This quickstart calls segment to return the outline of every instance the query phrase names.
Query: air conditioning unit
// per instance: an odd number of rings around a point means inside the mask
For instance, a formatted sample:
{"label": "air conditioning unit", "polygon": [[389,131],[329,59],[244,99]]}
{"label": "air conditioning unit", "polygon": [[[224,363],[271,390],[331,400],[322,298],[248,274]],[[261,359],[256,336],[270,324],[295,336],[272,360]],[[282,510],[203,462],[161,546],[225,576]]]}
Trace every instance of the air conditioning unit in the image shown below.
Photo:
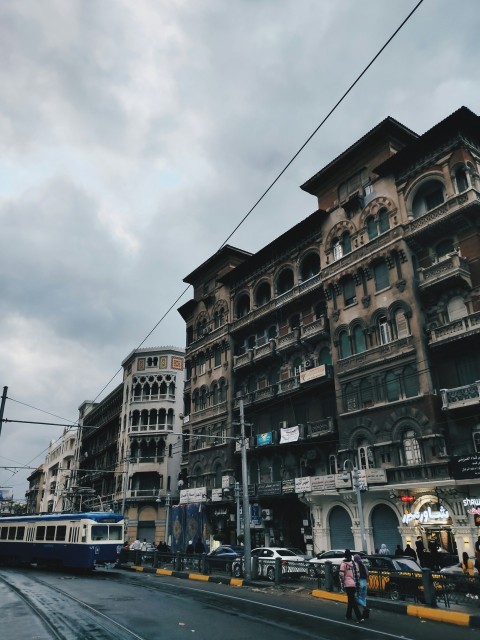
{"label": "air conditioning unit", "polygon": [[262,512],[262,519],[265,520],[272,520],[273,518],[273,510],[271,509],[263,509]]}
{"label": "air conditioning unit", "polygon": [[283,429],[288,428],[288,422],[286,421],[280,421],[279,424],[279,429]]}

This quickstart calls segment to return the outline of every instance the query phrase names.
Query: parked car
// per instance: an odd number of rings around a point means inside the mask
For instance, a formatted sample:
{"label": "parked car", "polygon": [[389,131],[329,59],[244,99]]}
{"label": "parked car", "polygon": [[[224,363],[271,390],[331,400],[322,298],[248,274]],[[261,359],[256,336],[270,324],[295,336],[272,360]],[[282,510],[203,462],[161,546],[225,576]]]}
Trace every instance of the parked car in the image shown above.
{"label": "parked car", "polygon": [[[393,557],[381,555],[368,555],[366,561],[369,571],[369,576],[367,585],[368,591],[378,594],[384,594],[392,600],[399,600],[411,595],[420,601],[424,601],[423,589],[422,568],[412,557]],[[433,576],[435,588],[441,592],[445,586],[445,578],[436,572]]]}
{"label": "parked car", "polygon": [[228,569],[234,561],[242,558],[244,554],[244,547],[237,545],[222,545],[206,554],[208,568],[220,568],[224,570]]}
{"label": "parked car", "polygon": [[[281,569],[282,577],[298,577],[307,573],[307,563],[304,561],[303,556],[299,556],[289,549],[282,547],[262,547],[251,550],[252,564],[255,557],[258,559],[258,577],[263,577],[273,582],[275,579],[275,562],[277,558],[281,558]],[[235,561],[232,566],[232,572],[235,577],[241,577],[244,572],[244,563],[242,558],[242,561]]]}
{"label": "parked car", "polygon": [[[327,561],[331,561],[333,566],[338,570],[339,567],[345,556],[345,549],[332,549],[320,553],[308,561],[307,572],[310,577],[316,577],[321,573],[323,569],[322,565]],[[352,555],[359,554],[363,559],[367,555],[362,551],[352,551]]]}
{"label": "parked car", "polygon": [[295,547],[288,547],[288,549],[297,555],[302,557],[306,561],[310,560],[314,557],[313,556],[309,554],[307,554],[299,548]]}

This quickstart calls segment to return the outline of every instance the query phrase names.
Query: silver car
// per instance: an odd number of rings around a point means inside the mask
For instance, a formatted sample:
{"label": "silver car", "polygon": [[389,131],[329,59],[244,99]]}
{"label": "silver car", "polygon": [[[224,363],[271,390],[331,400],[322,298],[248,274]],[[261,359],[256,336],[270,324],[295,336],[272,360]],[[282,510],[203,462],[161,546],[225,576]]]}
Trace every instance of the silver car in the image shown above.
{"label": "silver car", "polygon": [[[287,548],[281,547],[260,547],[251,551],[252,564],[255,557],[258,569],[258,577],[263,577],[270,581],[275,581],[275,563],[277,558],[281,558],[281,573],[282,577],[288,577],[292,578],[307,574],[307,564],[304,560],[303,556],[296,555],[294,552]],[[235,577],[240,577],[244,574],[243,558],[242,561],[234,562],[232,568],[232,572]]]}

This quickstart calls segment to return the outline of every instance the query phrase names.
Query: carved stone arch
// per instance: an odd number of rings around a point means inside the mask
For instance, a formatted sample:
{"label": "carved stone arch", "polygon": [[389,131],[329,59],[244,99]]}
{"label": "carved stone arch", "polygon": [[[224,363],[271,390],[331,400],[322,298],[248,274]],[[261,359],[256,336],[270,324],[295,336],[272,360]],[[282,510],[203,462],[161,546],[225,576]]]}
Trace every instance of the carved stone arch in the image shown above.
{"label": "carved stone arch", "polygon": [[388,313],[387,317],[393,320],[397,311],[402,310],[405,314],[409,319],[412,315],[412,311],[410,305],[405,302],[405,301],[401,299],[396,299],[388,308]]}
{"label": "carved stone arch", "polygon": [[346,331],[349,336],[350,334],[349,326],[347,324],[343,324],[336,327],[336,328],[333,335],[333,339],[334,343],[338,343],[339,336],[342,331]]}
{"label": "carved stone arch", "polygon": [[379,317],[384,316],[388,318],[389,316],[388,309],[382,307],[375,310],[374,311],[371,316],[369,325],[372,329],[373,328],[375,327],[378,321]]}
{"label": "carved stone arch", "polygon": [[347,230],[352,237],[357,231],[355,226],[351,220],[342,220],[333,227],[328,234],[326,240],[325,248],[330,248],[335,237],[341,237]]}
{"label": "carved stone arch", "polygon": [[212,314],[219,311],[222,307],[227,315],[229,307],[228,302],[224,299],[219,299],[219,300],[215,302],[214,306],[212,308]]}
{"label": "carved stone arch", "polygon": [[414,178],[407,186],[404,193],[404,198],[407,205],[407,211],[411,211],[412,201],[418,189],[425,183],[432,180],[440,181],[445,188],[444,176],[440,167],[432,167],[427,169],[419,175]]}
{"label": "carved stone arch", "polygon": [[373,445],[375,441],[375,436],[365,426],[361,425],[354,428],[349,438],[349,449],[356,451],[358,447],[357,441],[361,438],[365,439],[371,445]]}
{"label": "carved stone arch", "polygon": [[353,335],[353,330],[354,332],[355,327],[360,326],[360,328],[364,331],[368,331],[369,327],[367,321],[363,318],[358,317],[356,318],[350,322],[349,327],[349,333]]}
{"label": "carved stone arch", "polygon": [[412,407],[403,407],[395,410],[385,421],[385,429],[387,433],[391,433],[392,440],[399,441],[402,433],[406,427],[413,428],[418,436],[432,434],[432,426],[427,416],[421,411]]}
{"label": "carved stone arch", "polygon": [[390,212],[394,212],[397,208],[391,199],[383,196],[379,196],[371,201],[363,210],[360,217],[360,227],[364,227],[366,224],[366,220],[370,215],[377,216],[380,210],[386,208]]}
{"label": "carved stone arch", "polygon": [[445,292],[441,293],[438,299],[437,304],[438,309],[442,311],[445,310],[450,299],[455,296],[462,297],[466,305],[470,300],[470,292],[462,288],[454,288],[456,289],[451,289]]}
{"label": "carved stone arch", "polygon": [[209,315],[208,315],[207,311],[203,310],[197,315],[194,322],[195,326],[199,324],[198,323],[204,320],[208,323],[209,319]]}
{"label": "carved stone arch", "polygon": [[290,260],[287,260],[277,267],[274,271],[272,275],[272,282],[275,283],[278,279],[279,276],[284,270],[289,269],[295,274],[295,268],[294,261]]}

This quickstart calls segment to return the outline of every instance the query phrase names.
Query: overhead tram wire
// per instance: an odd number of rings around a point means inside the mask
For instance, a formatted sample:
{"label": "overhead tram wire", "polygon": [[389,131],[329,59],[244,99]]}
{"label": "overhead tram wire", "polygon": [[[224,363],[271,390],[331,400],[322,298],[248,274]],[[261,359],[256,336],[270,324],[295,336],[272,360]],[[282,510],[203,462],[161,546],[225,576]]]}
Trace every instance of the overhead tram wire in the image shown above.
{"label": "overhead tram wire", "polygon": [[[406,24],[421,5],[424,0],[419,0],[415,6],[356,78],[310,135],[286,164],[271,183],[223,242],[220,246],[218,250],[224,247],[271,190],[308,144],[336,110],[370,68]],[[136,350],[140,348],[160,324],[189,289],[191,285],[188,285],[175,300],[143,339],[137,347]],[[98,393],[92,402],[92,405],[108,387],[122,370],[121,366]],[[79,425],[77,421],[72,427]]]}

